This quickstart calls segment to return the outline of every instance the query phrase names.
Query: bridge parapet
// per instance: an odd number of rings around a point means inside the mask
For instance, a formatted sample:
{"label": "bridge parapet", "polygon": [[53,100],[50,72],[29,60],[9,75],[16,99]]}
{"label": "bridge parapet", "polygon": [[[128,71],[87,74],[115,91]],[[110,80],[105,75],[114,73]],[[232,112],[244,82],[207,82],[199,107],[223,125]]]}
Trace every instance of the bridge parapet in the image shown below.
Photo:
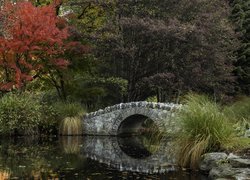
{"label": "bridge parapet", "polygon": [[122,103],[112,106],[106,107],[105,109],[101,109],[95,112],[90,113],[85,115],[82,122],[83,124],[83,134],[100,135],[117,135],[119,127],[123,121],[127,118],[131,116],[138,115],[142,115],[149,118],[154,121],[154,123],[158,126],[160,130],[165,130],[167,125],[168,127],[167,132],[171,132],[175,131],[176,123],[173,119],[175,112],[183,106],[179,104],[167,103],[158,103],[141,101],[139,102]]}
{"label": "bridge parapet", "polygon": [[88,113],[83,117],[86,118],[93,118],[94,116],[98,116],[104,114],[109,113],[113,111],[126,109],[131,108],[139,107],[144,108],[158,109],[170,111],[174,111],[179,109],[182,105],[181,104],[167,103],[157,103],[153,102],[139,101],[140,102],[136,102],[122,103],[111,106],[106,107],[105,109],[101,109],[97,111],[89,113]]}

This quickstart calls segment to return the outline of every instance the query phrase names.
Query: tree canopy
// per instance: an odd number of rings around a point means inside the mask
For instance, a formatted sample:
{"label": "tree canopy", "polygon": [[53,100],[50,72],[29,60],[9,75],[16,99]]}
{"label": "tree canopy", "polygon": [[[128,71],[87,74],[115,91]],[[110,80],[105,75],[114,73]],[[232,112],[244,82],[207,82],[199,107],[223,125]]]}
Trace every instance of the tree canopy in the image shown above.
{"label": "tree canopy", "polygon": [[[236,95],[240,93],[249,95],[249,31],[249,11],[249,5],[248,1],[206,0],[143,0],[135,1],[113,0],[102,1],[90,0],[30,0],[30,2],[9,3],[2,6],[0,14],[0,65],[1,91],[7,91],[23,87],[34,79],[45,80],[46,88],[55,87],[59,96],[64,99],[79,99],[89,107],[105,106],[121,102],[144,100],[155,95],[158,101],[178,101],[179,97],[190,91],[207,93],[218,99]],[[32,81],[39,85],[42,81]]]}
{"label": "tree canopy", "polygon": [[0,46],[0,60],[1,76],[2,82],[0,86],[2,90],[10,90],[13,88],[20,88],[25,85],[27,81],[31,81],[35,77],[40,75],[49,73],[55,69],[66,69],[69,63],[66,59],[61,57],[68,45],[65,41],[69,35],[67,26],[61,18],[57,17],[53,5],[38,7],[33,6],[30,2],[18,2],[16,3],[11,3],[7,4],[2,8],[0,16],[1,22],[4,25],[1,27]]}

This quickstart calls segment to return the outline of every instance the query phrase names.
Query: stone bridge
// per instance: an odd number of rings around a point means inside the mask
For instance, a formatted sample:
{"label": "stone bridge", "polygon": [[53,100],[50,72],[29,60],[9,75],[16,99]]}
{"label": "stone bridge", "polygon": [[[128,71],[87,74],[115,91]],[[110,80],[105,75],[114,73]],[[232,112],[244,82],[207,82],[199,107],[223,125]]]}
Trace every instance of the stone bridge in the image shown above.
{"label": "stone bridge", "polygon": [[150,119],[157,126],[159,130],[168,133],[174,132],[177,128],[176,120],[173,118],[175,112],[182,106],[178,104],[166,103],[141,102],[132,102],[130,103],[123,103],[101,109],[95,112],[90,113],[85,115],[82,122],[83,124],[83,133],[91,135],[118,135],[124,133],[128,133],[135,132],[144,123],[146,119]]}

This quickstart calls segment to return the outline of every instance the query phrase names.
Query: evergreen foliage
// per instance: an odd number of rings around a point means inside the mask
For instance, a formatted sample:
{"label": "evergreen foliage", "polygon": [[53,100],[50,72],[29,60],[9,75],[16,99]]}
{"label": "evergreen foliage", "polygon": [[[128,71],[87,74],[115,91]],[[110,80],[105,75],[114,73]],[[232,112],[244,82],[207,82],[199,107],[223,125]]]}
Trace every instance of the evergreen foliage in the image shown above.
{"label": "evergreen foliage", "polygon": [[241,42],[240,48],[237,50],[237,54],[236,71],[239,81],[239,85],[241,89],[241,92],[247,95],[250,95],[250,42],[249,44],[250,38],[250,2],[246,0],[234,0],[232,3],[232,8],[233,8],[231,17],[234,22],[235,22],[236,26],[236,30],[240,35],[239,34],[239,39]]}

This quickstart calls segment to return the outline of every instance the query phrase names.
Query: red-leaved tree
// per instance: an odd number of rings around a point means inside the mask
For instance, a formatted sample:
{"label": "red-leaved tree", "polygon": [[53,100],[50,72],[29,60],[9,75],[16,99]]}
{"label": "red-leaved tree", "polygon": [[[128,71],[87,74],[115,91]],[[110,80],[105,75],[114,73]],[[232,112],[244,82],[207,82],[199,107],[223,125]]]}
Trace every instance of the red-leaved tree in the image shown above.
{"label": "red-leaved tree", "polygon": [[66,41],[69,35],[67,25],[60,17],[56,16],[55,7],[52,5],[40,7],[35,7],[29,2],[19,2],[17,3],[11,3],[7,4],[0,9],[0,81],[0,91],[9,91],[13,89],[17,89],[22,87],[29,81],[42,74],[48,74],[54,71],[60,71],[67,68],[69,62],[62,57],[69,45]]}

